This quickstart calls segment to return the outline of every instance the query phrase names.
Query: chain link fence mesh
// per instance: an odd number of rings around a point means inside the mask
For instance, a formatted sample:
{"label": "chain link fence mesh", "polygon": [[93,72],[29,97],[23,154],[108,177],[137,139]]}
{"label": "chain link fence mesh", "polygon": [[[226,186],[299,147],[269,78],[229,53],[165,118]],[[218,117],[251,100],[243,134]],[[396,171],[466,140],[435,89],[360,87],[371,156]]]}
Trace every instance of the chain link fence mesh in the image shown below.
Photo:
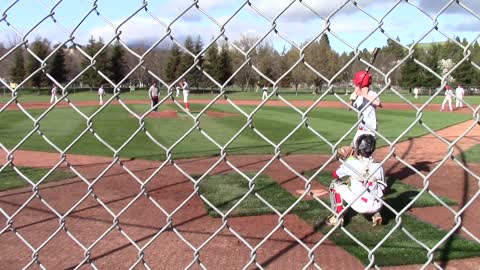
{"label": "chain link fence mesh", "polygon": [[[479,107],[473,104],[465,103],[472,114],[472,124],[452,141],[443,137],[422,121],[424,111],[446,86],[448,78],[462,63],[467,61],[478,70],[480,65],[470,60],[473,41],[467,45],[460,43],[439,27],[437,18],[451,6],[461,8],[479,20],[479,15],[462,1],[449,1],[439,13],[433,16],[411,1],[396,1],[383,17],[373,16],[356,1],[338,1],[338,7],[325,17],[305,1],[293,0],[274,16],[270,16],[255,5],[255,1],[245,1],[222,23],[218,21],[202,7],[202,1],[192,1],[189,6],[170,22],[166,22],[149,9],[152,1],[132,1],[127,4],[136,9],[120,23],[111,22],[101,11],[102,1],[89,1],[92,7],[73,28],[66,27],[56,17],[56,9],[64,5],[74,6],[72,1],[59,0],[52,4],[41,0],[36,1],[44,8],[44,17],[29,29],[22,32],[10,20],[11,11],[22,1],[18,0],[2,6],[0,24],[9,27],[21,41],[0,57],[0,64],[4,66],[7,58],[22,48],[38,60],[39,67],[13,88],[6,79],[0,79],[1,84],[11,92],[12,96],[0,109],[0,115],[14,104],[30,119],[33,125],[29,133],[11,149],[0,143],[5,161],[1,167],[0,172],[10,167],[31,186],[31,191],[18,209],[11,214],[0,207],[1,213],[6,221],[0,231],[0,238],[13,233],[31,252],[31,260],[25,265],[25,269],[35,266],[45,269],[40,255],[47,245],[60,233],[65,232],[85,254],[83,260],[74,262],[76,270],[86,266],[97,269],[96,262],[90,258],[94,250],[113,231],[118,231],[137,252],[137,256],[130,268],[144,267],[151,269],[145,251],[166,232],[173,232],[189,249],[183,256],[190,258],[190,263],[185,268],[216,268],[203,263],[201,251],[226,229],[249,251],[249,261],[245,263],[244,268],[264,268],[257,259],[257,253],[277,230],[282,230],[305,249],[308,259],[303,268],[322,268],[322,262],[316,259],[315,251],[326,242],[331,234],[341,230],[368,254],[369,262],[365,268],[378,267],[375,262],[375,253],[388,239],[391,234],[401,231],[423,248],[427,255],[422,268],[429,266],[442,270],[442,265],[434,261],[434,253],[448,241],[448,237],[460,230],[480,245],[478,231],[470,231],[462,222],[462,214],[478,200],[479,190],[458,210],[445,203],[429,188],[432,175],[440,171],[447,161],[452,160],[463,169],[464,173],[478,182],[480,177],[453,154],[458,142],[465,138],[479,123]],[[342,137],[335,141],[330,141],[309,124],[309,114],[329,95],[334,94],[341,103],[361,114],[333,90],[335,81],[357,58],[381,78],[384,84],[378,94],[392,93],[398,96],[416,112],[416,118],[407,129],[393,139],[376,132],[377,137],[385,141],[390,150],[380,164],[384,165],[390,159],[394,159],[417,174],[423,181],[421,192],[399,212],[380,198],[383,205],[395,214],[395,225],[389,234],[372,248],[358,240],[353,232],[339,223],[327,234],[314,244],[307,244],[285,225],[285,217],[307,196],[312,194],[312,180],[336,159],[334,153],[341,143],[355,130],[361,119]],[[421,106],[413,103],[392,85],[390,75],[413,56],[417,45],[434,30],[463,49],[463,58],[447,74],[440,74],[416,58],[414,62],[440,79],[441,83],[431,97]],[[170,146],[156,139],[149,131],[144,119],[156,108],[152,108],[140,116],[128,106],[119,87],[141,68],[169,91],[158,103],[159,108],[172,100],[194,123],[187,132]],[[32,33],[47,21],[53,22],[68,38],[62,41],[62,46],[71,43],[75,44],[74,49],[90,60],[90,64],[66,84],[60,83],[47,72],[48,62],[61,46],[57,47],[45,58],[38,56],[28,45]],[[402,225],[402,218],[419,197],[428,192],[450,212],[455,224],[444,238],[432,247],[424,243]],[[287,210],[280,212],[258,193],[254,192],[257,178],[277,161],[304,182],[305,190],[297,200]],[[420,125],[449,148],[442,160],[426,175],[396,153],[396,146],[415,125]],[[199,192],[201,182],[223,162],[249,182],[249,191],[225,214]],[[256,245],[252,245],[243,234],[229,225],[230,215],[247,196],[253,194],[278,216],[277,225]],[[282,152],[282,147],[299,129],[307,129],[331,148],[332,154],[310,178],[294,168]],[[199,198],[221,216],[222,225],[202,243],[191,243],[177,227],[175,219],[178,212],[189,207],[189,202],[195,198]],[[86,191],[82,198],[66,211],[60,211],[43,198],[41,186],[47,177],[64,165],[86,185]],[[305,59],[305,52],[313,41],[326,34],[333,36],[354,52],[354,58],[331,77],[324,75]],[[325,82],[327,89],[307,109],[301,110],[279,92],[279,83],[290,73],[301,64]],[[59,154],[56,163],[38,182],[31,181],[15,164],[14,154],[36,133]],[[274,95],[295,112],[301,119],[296,126],[284,139],[277,143],[271,140],[254,125],[254,117]],[[272,147],[274,153],[257,173],[249,175],[232,161],[227,149],[246,129],[250,129]],[[155,205],[165,218],[166,222],[148,241],[141,242],[135,240],[121,227],[120,218],[136,201],[145,198]],[[298,50],[297,61],[276,80],[267,76],[252,60],[252,54],[262,42],[274,35]],[[384,19],[402,3],[408,4],[428,17],[431,22],[428,31],[411,45],[407,46],[395,40],[395,33],[388,33],[383,27]],[[202,175],[190,175],[175,159],[172,150],[193,132],[197,132],[217,147],[218,157]],[[92,198],[111,216],[112,222],[104,232],[90,244],[83,242],[72,233],[66,221],[76,210],[78,206]],[[114,101],[118,102],[127,112],[138,120],[138,129],[117,149],[95,131],[94,120]],[[177,45],[193,59],[193,63],[184,74],[171,83],[147,68],[145,62],[156,45],[168,40]],[[202,51],[196,54],[185,47],[172,30],[172,26],[190,10],[197,10],[217,26],[218,32]],[[63,150],[42,131],[41,121],[65,101],[85,122],[85,129]],[[273,86],[273,91],[249,113],[227,95],[226,86],[247,66],[254,70],[256,74]],[[151,196],[146,186],[170,164],[191,183],[193,189],[190,195],[173,209],[166,209]],[[175,86],[181,79],[194,70],[198,70],[221,91],[196,115],[185,110],[174,94]],[[165,151],[165,160],[144,180],[122,162],[120,154],[139,133],[144,133],[154,144]],[[93,69],[114,89],[113,94],[94,114],[86,115],[69,96],[69,89],[88,71]],[[103,171],[92,180],[82,174],[80,169],[68,161],[69,152],[88,132],[111,151],[113,157]],[[110,169],[119,165],[140,187],[137,195],[119,211],[115,210],[96,193],[95,187]],[[220,99],[224,99],[245,118],[244,125],[224,144],[217,142],[202,126],[201,117]],[[277,21],[294,4],[301,5],[324,23],[318,26],[317,35],[310,42],[299,45],[278,29]],[[58,222],[58,227],[43,241],[34,243],[15,226],[15,220],[36,198],[46,207]],[[61,97],[40,115],[34,116],[23,106],[18,97],[19,92],[35,75],[42,73],[61,90]],[[379,32],[387,38],[396,42],[409,52],[391,70],[383,71],[361,57],[361,46],[372,35]],[[236,69],[228,80],[221,83],[202,68],[202,56],[218,40],[224,40],[235,51],[244,57],[243,63]],[[331,18],[343,9],[350,4],[376,22],[377,26],[357,44],[351,44],[336,33],[331,25]],[[247,51],[241,48],[229,38],[226,30],[237,15],[244,10],[257,14],[270,23],[270,28]],[[157,22],[159,37],[142,55],[132,50],[122,38],[122,26],[140,14],[149,16]],[[130,55],[135,57],[137,63],[119,83],[113,82],[107,74],[96,68],[96,58],[117,40]],[[95,55],[90,55],[75,39],[78,30],[90,17],[96,17],[114,30],[114,34]],[[329,205],[313,194],[320,207],[330,209]]]}

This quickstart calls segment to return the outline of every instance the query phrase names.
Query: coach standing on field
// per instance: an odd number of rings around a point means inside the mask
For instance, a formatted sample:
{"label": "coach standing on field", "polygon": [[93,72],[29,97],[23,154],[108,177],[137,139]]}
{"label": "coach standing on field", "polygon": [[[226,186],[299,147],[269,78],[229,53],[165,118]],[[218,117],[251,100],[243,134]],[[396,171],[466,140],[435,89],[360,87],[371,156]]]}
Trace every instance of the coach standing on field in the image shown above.
{"label": "coach standing on field", "polygon": [[152,103],[151,107],[154,108],[153,111],[157,111],[158,107],[156,107],[159,101],[159,90],[156,82],[154,82],[149,89],[148,93]]}

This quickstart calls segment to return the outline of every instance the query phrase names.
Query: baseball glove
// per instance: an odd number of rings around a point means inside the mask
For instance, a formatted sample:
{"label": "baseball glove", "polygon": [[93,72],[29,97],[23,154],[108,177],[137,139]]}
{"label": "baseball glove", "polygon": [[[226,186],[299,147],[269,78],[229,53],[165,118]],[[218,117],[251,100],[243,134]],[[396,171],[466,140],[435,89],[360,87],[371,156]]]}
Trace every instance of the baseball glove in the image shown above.
{"label": "baseball glove", "polygon": [[350,96],[349,100],[351,101],[355,101],[356,100],[358,96],[356,92],[354,90]]}
{"label": "baseball glove", "polygon": [[348,158],[353,155],[353,147],[351,146],[343,146],[337,149],[337,154],[336,154],[338,159],[346,160]]}

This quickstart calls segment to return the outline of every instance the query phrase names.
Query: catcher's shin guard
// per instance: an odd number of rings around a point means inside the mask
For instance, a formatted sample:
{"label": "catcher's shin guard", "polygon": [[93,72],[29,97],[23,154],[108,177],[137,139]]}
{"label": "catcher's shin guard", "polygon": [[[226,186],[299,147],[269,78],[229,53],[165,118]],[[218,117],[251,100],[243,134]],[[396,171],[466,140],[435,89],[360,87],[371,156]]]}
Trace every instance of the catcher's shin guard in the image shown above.
{"label": "catcher's shin guard", "polygon": [[336,192],[335,187],[336,187],[335,183],[337,182],[335,180],[331,183],[329,191],[330,197],[331,209],[337,213],[337,214],[341,212],[343,209],[343,202],[340,194]]}

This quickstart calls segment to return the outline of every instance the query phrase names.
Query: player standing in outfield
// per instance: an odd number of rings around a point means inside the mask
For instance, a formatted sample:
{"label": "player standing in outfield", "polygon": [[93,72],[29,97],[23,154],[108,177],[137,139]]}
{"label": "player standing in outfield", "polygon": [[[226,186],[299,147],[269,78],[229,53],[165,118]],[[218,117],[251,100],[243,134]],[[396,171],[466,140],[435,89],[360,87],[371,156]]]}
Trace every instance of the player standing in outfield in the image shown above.
{"label": "player standing in outfield", "polygon": [[443,111],[445,105],[448,101],[448,105],[451,112],[452,110],[452,100],[453,94],[452,90],[451,90],[449,85],[446,85],[445,88],[445,94],[443,102],[442,102],[440,111]]}
{"label": "player standing in outfield", "polygon": [[99,101],[99,105],[103,105],[103,96],[105,95],[105,91],[103,87],[103,86],[102,84],[98,90]]}
{"label": "player standing in outfield", "polygon": [[[364,71],[360,71],[355,74],[353,81],[355,85],[355,90],[350,97],[350,102],[358,111],[365,109],[359,117],[363,117],[362,121],[359,123],[357,131],[352,142],[352,147],[354,145],[360,135],[367,134],[375,135],[374,131],[378,131],[377,130],[376,107],[381,106],[381,103],[377,93],[374,91],[370,90],[371,81],[371,77],[370,73]],[[368,104],[371,100],[372,102]],[[364,109],[365,105],[367,107]]]}
{"label": "player standing in outfield", "polygon": [[183,96],[185,107],[186,110],[189,111],[189,104],[188,99],[190,91],[189,85],[185,79],[183,79],[182,87],[183,91]]}
{"label": "player standing in outfield", "polygon": [[268,96],[268,88],[265,84],[262,89],[262,100],[265,100]]}
{"label": "player standing in outfield", "polygon": [[[370,134],[364,134],[359,137],[355,144],[354,155],[346,159],[340,167],[333,172],[333,176],[334,180],[330,186],[330,198],[332,210],[339,214],[344,208],[344,200],[347,204],[351,204],[351,208],[357,212],[363,214],[372,214],[372,222],[374,226],[382,224],[382,218],[380,211],[383,205],[378,198],[382,198],[387,185],[384,179],[384,171],[380,164],[373,159],[372,155],[375,150],[376,142],[375,137]],[[338,222],[337,215],[332,215],[327,218],[326,224],[333,227]],[[346,177],[346,181],[341,179]]]}
{"label": "player standing in outfield", "polygon": [[180,94],[180,90],[181,88],[179,84],[177,84],[175,88],[176,88],[176,96],[177,98]]}
{"label": "player standing in outfield", "polygon": [[148,93],[151,100],[151,107],[154,108],[153,111],[157,111],[158,107],[156,107],[159,101],[159,90],[156,82],[154,82],[149,89]]}
{"label": "player standing in outfield", "polygon": [[455,91],[456,99],[456,103],[455,107],[458,108],[463,108],[463,99],[464,93],[465,93],[463,88],[462,88],[461,84],[459,84]]}
{"label": "player standing in outfield", "polygon": [[50,104],[54,104],[52,103],[57,102],[58,98],[57,97],[57,87],[54,83],[53,86],[51,90],[51,95]]}
{"label": "player standing in outfield", "polygon": [[419,90],[418,87],[414,87],[413,91],[414,95],[414,98],[417,99],[418,99]]}

